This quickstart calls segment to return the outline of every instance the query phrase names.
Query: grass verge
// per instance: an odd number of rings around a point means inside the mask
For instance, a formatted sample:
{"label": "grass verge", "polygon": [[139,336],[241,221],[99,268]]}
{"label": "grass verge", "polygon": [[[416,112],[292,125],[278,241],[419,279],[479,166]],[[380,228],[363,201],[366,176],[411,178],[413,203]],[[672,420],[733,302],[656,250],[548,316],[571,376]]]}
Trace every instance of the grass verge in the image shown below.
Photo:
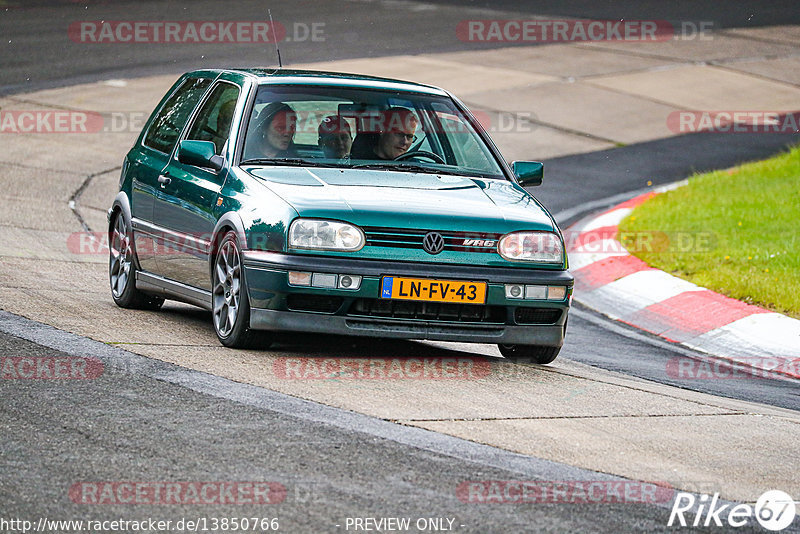
{"label": "grass verge", "polygon": [[619,226],[619,237],[630,252],[652,266],[727,296],[795,317],[800,319],[800,145],[788,152],[763,161],[745,164],[735,168],[691,176],[687,186],[659,195],[636,208]]}

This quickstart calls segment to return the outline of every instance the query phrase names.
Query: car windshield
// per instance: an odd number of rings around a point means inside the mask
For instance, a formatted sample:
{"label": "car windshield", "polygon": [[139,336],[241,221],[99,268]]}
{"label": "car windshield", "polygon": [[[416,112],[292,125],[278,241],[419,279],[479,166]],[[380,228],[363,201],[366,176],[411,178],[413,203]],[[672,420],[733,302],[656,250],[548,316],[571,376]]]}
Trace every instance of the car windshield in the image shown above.
{"label": "car windshield", "polygon": [[349,168],[390,169],[504,179],[503,170],[470,121],[448,97],[400,91],[289,85],[263,85],[259,88],[249,119],[241,163],[287,165],[332,166]]}

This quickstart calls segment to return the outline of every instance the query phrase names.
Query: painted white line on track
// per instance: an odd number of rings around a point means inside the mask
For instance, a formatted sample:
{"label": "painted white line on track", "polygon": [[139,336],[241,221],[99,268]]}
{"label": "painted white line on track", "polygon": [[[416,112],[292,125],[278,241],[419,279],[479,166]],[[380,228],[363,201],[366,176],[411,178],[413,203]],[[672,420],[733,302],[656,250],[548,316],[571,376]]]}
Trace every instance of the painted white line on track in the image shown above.
{"label": "painted white line on track", "polygon": [[785,359],[792,358],[800,358],[800,321],[777,313],[758,313],[740,319],[722,327],[710,331],[692,340],[689,345],[708,352],[726,354],[733,357],[772,357]]}
{"label": "painted white line on track", "polygon": [[589,292],[581,294],[577,297],[580,301],[617,319],[622,319],[631,314],[657,303],[687,291],[706,291],[700,287],[657,270],[646,270],[629,275]]}
{"label": "painted white line on track", "polygon": [[600,228],[611,226],[616,226],[626,217],[632,212],[632,208],[620,208],[608,212],[594,219],[581,229],[582,232],[586,232]]}
{"label": "painted white line on track", "polygon": [[618,241],[613,239],[604,239],[595,241],[586,245],[579,247],[572,251],[568,252],[570,269],[574,271],[600,261],[614,257],[627,256],[629,255]]}
{"label": "painted white line on track", "polygon": [[670,275],[663,271],[657,270],[644,270],[629,275],[610,283],[604,287],[637,296],[643,300],[648,300],[652,304],[671,298],[685,292],[704,291],[708,290],[690,282]]}

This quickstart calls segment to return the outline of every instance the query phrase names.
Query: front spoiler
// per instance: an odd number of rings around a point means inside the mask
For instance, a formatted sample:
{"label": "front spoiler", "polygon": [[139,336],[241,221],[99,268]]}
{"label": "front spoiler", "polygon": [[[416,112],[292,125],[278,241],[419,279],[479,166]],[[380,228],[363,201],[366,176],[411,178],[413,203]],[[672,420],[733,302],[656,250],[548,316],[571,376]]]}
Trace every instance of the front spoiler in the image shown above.
{"label": "front spoiler", "polygon": [[283,311],[251,308],[250,327],[257,330],[290,331],[385,338],[419,339],[460,342],[562,346],[564,338],[564,325],[520,325],[447,323],[439,322],[398,320],[379,318],[331,315],[290,311]]}

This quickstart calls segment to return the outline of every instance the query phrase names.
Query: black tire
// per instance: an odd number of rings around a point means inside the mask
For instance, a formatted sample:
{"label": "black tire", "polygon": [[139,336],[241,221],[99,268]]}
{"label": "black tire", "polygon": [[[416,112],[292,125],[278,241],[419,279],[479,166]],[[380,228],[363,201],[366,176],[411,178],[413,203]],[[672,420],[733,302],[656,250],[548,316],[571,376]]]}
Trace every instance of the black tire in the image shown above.
{"label": "black tire", "polygon": [[137,262],[131,225],[122,211],[116,211],[110,222],[108,235],[109,251],[109,281],[113,300],[120,308],[157,310],[164,304],[164,299],[160,297],[149,295],[140,291],[136,287]]}
{"label": "black tire", "polygon": [[226,347],[239,349],[248,348],[267,348],[270,344],[271,340],[267,332],[251,330],[250,325],[250,307],[245,275],[241,259],[241,248],[235,232],[230,231],[225,234],[217,247],[212,268],[212,321],[219,341]]}
{"label": "black tire", "polygon": [[498,346],[501,353],[504,357],[510,360],[521,363],[533,363],[541,365],[548,364],[555,360],[560,351],[561,347],[533,345],[507,345],[499,344]]}

